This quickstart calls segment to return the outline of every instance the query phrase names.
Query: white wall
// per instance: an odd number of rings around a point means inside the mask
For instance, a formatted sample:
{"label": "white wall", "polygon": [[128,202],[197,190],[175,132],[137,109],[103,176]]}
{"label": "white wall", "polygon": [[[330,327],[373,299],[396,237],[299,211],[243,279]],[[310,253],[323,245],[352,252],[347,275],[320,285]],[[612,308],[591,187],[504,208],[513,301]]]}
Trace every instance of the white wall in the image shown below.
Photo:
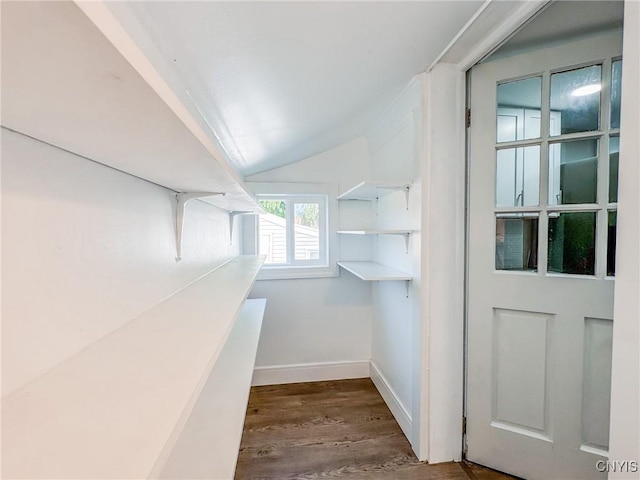
{"label": "white wall", "polygon": [[[258,280],[249,297],[268,299],[256,362],[255,384],[283,383],[301,381],[368,376],[368,363],[371,353],[371,286],[342,271],[339,277],[289,280]],[[366,141],[361,138],[288,166],[247,177],[246,181],[255,182],[337,183],[340,193],[368,176],[369,162]],[[345,222],[358,219],[363,207],[356,205],[345,205],[341,201],[339,225],[346,228]],[[349,239],[340,239],[339,243],[341,258],[362,254]]]}
{"label": "white wall", "polygon": [[2,128],[2,395],[9,394],[107,334],[128,322],[180,288],[238,253],[238,248],[229,246],[228,213],[198,201],[191,201],[186,208],[182,261],[176,264],[175,229],[175,197],[171,191]]}
{"label": "white wall", "polygon": [[[640,81],[640,3],[628,0],[625,4],[622,89],[621,132],[619,184],[619,204],[617,234],[617,257],[614,314],[609,457],[612,461],[640,461],[640,253],[640,170],[638,162],[640,155],[640,96],[638,92]],[[609,479],[640,479],[640,469],[635,472],[609,473]]]}
{"label": "white wall", "polygon": [[373,127],[367,135],[372,162],[372,178],[378,180],[396,180],[413,182],[410,192],[408,210],[404,193],[397,192],[379,199],[375,219],[376,227],[384,229],[399,229],[408,228],[416,231],[411,235],[407,254],[403,239],[397,236],[379,235],[375,241],[373,259],[382,264],[412,274],[408,298],[405,282],[374,282],[373,287],[372,361],[374,377],[400,425],[418,454],[420,448],[421,368],[423,351],[422,343],[421,294],[421,190],[420,165],[422,158],[422,75],[414,78]]}

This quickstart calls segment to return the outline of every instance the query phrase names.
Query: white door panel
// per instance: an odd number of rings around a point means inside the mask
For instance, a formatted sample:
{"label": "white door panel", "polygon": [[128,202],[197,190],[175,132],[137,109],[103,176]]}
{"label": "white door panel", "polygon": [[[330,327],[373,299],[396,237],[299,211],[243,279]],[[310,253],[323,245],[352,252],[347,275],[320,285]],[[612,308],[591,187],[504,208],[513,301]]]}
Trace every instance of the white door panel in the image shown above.
{"label": "white door panel", "polygon": [[[607,276],[608,218],[618,207],[608,199],[609,139],[618,134],[609,128],[609,83],[612,60],[621,54],[621,34],[616,32],[475,66],[471,76],[471,106],[474,118],[470,133],[468,318],[467,359],[467,459],[528,479],[605,478],[595,467],[607,450],[614,280]],[[550,91],[563,91],[565,79],[555,73],[576,69],[592,64],[601,64],[602,80],[599,126],[582,128],[598,114],[591,108],[595,97],[575,100],[570,92],[549,102]],[[511,87],[509,105],[498,105],[497,84],[540,76],[540,106],[528,100],[519,105]],[[585,109],[584,119],[577,118],[576,105]],[[590,188],[598,189],[593,200]]]}

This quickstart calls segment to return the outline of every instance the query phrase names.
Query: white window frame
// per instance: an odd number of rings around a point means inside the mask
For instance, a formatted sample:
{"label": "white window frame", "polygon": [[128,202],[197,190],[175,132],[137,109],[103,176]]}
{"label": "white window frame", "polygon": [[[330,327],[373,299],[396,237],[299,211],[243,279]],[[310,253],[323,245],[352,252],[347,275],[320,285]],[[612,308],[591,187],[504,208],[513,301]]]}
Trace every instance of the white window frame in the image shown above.
{"label": "white window frame", "polygon": [[[281,199],[287,201],[287,209],[295,203],[313,203],[318,202],[320,206],[320,260],[295,260],[295,234],[293,215],[288,212],[286,217],[287,227],[287,264],[264,264],[256,280],[293,279],[331,277],[338,276],[337,265],[338,251],[337,232],[337,185],[326,184],[246,182],[246,184],[259,200],[264,199]],[[243,223],[244,235],[243,253],[252,254],[259,254],[259,216],[245,218]]]}

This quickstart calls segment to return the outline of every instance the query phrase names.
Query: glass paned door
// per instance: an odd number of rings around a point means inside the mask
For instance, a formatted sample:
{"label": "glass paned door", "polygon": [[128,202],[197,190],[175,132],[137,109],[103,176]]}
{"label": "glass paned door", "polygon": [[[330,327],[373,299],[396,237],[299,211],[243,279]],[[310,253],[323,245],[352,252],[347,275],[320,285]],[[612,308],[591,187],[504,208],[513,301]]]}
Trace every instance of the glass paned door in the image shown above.
{"label": "glass paned door", "polygon": [[471,72],[471,110],[468,217],[467,385],[467,459],[525,478],[605,478],[595,467],[596,461],[606,459],[608,436],[599,434],[608,428],[608,403],[598,400],[609,398],[617,210],[617,156],[620,133],[616,121],[619,98],[616,75],[620,63],[621,41],[619,31],[496,60],[474,67]]}

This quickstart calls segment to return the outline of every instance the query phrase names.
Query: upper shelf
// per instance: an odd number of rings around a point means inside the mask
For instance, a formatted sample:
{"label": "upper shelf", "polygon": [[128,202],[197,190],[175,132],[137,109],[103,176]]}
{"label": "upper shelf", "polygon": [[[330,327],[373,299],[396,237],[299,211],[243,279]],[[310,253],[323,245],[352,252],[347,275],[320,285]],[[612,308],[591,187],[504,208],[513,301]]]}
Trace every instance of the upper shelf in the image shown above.
{"label": "upper shelf", "polygon": [[225,194],[203,199],[208,203],[233,211],[260,211],[255,198],[245,187],[241,178],[212,139],[213,135],[188,105],[165,80],[168,74],[161,75],[102,2],[10,2],[3,6],[2,53],[2,126],[178,192],[216,192]]}
{"label": "upper shelf", "polygon": [[150,473],[174,446],[227,340],[265,257],[241,256],[230,261],[191,284],[3,399],[2,404],[3,424],[2,467],[6,478],[149,478]]}
{"label": "upper shelf", "polygon": [[401,182],[397,181],[393,182],[387,181],[364,181],[353,187],[337,197],[338,200],[376,200],[381,197],[388,195],[395,192],[402,191],[407,195],[411,186],[411,182]]}

